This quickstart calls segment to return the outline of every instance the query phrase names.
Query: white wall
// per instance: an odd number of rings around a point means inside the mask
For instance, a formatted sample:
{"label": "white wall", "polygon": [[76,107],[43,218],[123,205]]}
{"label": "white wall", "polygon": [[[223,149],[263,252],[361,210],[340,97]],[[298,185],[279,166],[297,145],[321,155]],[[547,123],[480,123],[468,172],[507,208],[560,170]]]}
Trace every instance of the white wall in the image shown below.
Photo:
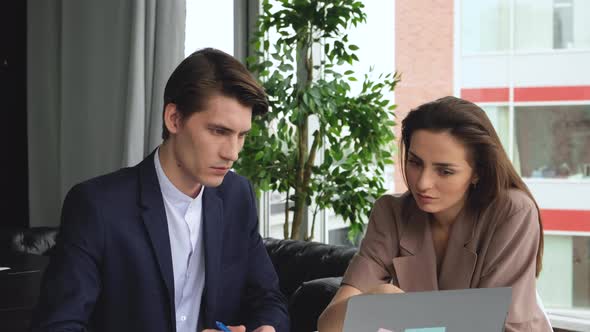
{"label": "white wall", "polygon": [[577,180],[555,179],[524,179],[527,185],[531,191],[541,209],[585,210],[590,210],[590,180]]}
{"label": "white wall", "polygon": [[[513,79],[516,87],[537,86],[555,86],[590,85],[590,50],[583,51],[566,50],[558,51],[517,53],[513,57]],[[487,55],[462,56],[461,75],[462,88],[501,87],[509,87],[509,54],[489,54]]]}

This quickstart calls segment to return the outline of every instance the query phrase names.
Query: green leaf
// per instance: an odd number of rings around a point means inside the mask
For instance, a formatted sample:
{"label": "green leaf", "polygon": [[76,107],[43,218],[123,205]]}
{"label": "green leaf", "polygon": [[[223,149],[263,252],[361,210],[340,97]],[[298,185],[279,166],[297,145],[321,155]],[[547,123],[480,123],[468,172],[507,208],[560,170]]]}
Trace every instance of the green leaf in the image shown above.
{"label": "green leaf", "polygon": [[256,153],[254,160],[258,160],[262,159],[262,158],[264,155],[264,151],[260,151]]}
{"label": "green leaf", "polygon": [[293,71],[294,69],[292,65],[290,64],[284,63],[279,66],[278,69],[285,72]]}

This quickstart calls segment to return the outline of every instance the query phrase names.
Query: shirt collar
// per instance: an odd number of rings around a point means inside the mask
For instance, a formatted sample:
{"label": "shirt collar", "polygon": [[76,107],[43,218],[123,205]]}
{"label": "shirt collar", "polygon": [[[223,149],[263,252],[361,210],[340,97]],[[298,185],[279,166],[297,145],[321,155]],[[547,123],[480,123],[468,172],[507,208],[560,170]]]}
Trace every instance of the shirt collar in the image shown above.
{"label": "shirt collar", "polygon": [[195,199],[185,194],[176,187],[170,180],[165,173],[161,164],[159,154],[159,146],[154,155],[154,160],[156,172],[163,196],[174,204],[180,204],[187,208],[194,201],[201,200],[203,191],[203,186],[201,186],[201,190]]}

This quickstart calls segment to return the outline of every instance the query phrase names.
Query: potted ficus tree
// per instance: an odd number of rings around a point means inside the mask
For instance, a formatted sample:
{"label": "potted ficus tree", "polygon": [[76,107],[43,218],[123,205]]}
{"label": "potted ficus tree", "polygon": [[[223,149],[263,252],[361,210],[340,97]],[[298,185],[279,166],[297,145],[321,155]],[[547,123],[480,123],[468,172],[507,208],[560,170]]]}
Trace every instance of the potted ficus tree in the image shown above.
{"label": "potted ficus tree", "polygon": [[[271,111],[264,117],[254,120],[250,135],[235,167],[237,171],[251,180],[257,191],[277,191],[286,194],[284,238],[308,240],[312,238],[317,212],[322,209],[332,209],[350,225],[349,238],[360,232],[375,199],[385,192],[383,176],[385,165],[392,164],[394,150],[393,117],[394,105],[386,98],[400,80],[397,74],[381,74],[375,79],[371,75],[355,76],[354,70],[339,70],[342,64],[353,64],[359,60],[355,53],[358,47],[348,43],[347,30],[366,20],[362,2],[351,0],[286,0],[269,2],[264,0],[258,22],[258,29],[253,39],[255,55],[248,59],[249,67],[259,77],[269,96]],[[308,234],[307,228],[301,228],[305,213],[313,205],[312,231]],[[351,81],[362,81],[362,87],[357,95],[352,93]]]}

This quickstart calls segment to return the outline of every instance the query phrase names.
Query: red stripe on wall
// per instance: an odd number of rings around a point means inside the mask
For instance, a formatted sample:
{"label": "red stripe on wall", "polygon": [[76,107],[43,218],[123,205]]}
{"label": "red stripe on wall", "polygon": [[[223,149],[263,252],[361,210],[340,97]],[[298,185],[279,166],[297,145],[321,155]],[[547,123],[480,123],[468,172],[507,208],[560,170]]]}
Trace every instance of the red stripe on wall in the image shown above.
{"label": "red stripe on wall", "polygon": [[461,98],[474,102],[509,102],[509,88],[475,88],[473,89],[461,89]]}
{"label": "red stripe on wall", "polygon": [[565,231],[569,231],[590,232],[590,210],[563,210],[541,209],[541,214],[544,230]]}
{"label": "red stripe on wall", "polygon": [[[571,101],[590,100],[590,86],[551,86],[547,87],[516,87],[514,90],[514,100],[517,102],[532,102],[555,101]],[[461,89],[461,98],[474,102],[509,102],[509,88],[475,88]]]}
{"label": "red stripe on wall", "polygon": [[521,102],[544,101],[563,101],[590,100],[590,86],[556,86],[552,87],[523,87],[514,89],[514,97],[515,101]]}

